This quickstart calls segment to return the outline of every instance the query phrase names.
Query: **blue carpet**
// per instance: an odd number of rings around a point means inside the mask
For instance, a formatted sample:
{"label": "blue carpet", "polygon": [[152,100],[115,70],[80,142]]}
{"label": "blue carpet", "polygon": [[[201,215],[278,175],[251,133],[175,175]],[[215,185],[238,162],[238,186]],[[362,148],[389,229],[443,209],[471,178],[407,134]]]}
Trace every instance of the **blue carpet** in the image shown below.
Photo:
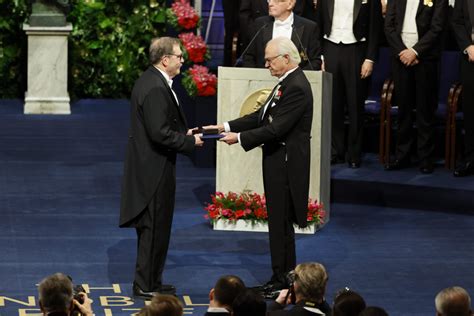
{"label": "blue carpet", "polygon": [[[130,300],[134,266],[136,241],[134,230],[118,228],[120,184],[128,124],[128,101],[82,100],[73,104],[71,116],[23,116],[21,102],[3,99],[0,103],[0,248],[0,316],[20,315],[20,308],[31,315],[36,307],[36,284],[46,275],[60,271],[71,275],[75,282],[90,286],[96,315],[130,315],[143,306],[143,302]],[[298,262],[319,261],[327,267],[329,274],[327,298],[330,302],[337,289],[347,286],[361,293],[369,305],[383,306],[392,315],[434,315],[434,297],[441,288],[460,284],[474,295],[474,279],[472,269],[474,258],[474,218],[470,212],[455,212],[450,207],[455,201],[440,201],[449,197],[441,196],[437,208],[424,209],[410,206],[408,202],[399,207],[362,197],[358,202],[354,196],[343,194],[345,182],[350,188],[357,180],[359,192],[372,192],[374,187],[411,186],[385,201],[406,200],[433,188],[449,189],[455,192],[472,190],[472,178],[453,181],[448,172],[439,169],[431,176],[419,176],[415,170],[387,174],[368,156],[362,168],[355,171],[340,167],[333,168],[333,201],[330,222],[315,235],[297,237]],[[266,281],[271,274],[267,235],[263,233],[250,233],[213,231],[204,217],[203,204],[214,190],[215,170],[210,168],[196,168],[188,157],[178,159],[176,208],[169,254],[164,280],[177,285],[179,298],[184,301],[187,315],[203,315],[206,307],[208,292],[218,277],[224,274],[237,274],[251,287]]]}

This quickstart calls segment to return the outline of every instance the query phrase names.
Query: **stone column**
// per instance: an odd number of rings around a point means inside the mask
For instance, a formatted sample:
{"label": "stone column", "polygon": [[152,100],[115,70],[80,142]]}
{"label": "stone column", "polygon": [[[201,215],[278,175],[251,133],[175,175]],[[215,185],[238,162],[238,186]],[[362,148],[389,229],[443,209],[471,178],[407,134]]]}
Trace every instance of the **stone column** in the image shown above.
{"label": "stone column", "polygon": [[69,23],[64,26],[33,26],[24,23],[23,28],[28,37],[28,69],[27,90],[25,95],[24,114],[70,114],[70,100],[67,87],[68,65],[68,36],[72,29],[72,25]]}

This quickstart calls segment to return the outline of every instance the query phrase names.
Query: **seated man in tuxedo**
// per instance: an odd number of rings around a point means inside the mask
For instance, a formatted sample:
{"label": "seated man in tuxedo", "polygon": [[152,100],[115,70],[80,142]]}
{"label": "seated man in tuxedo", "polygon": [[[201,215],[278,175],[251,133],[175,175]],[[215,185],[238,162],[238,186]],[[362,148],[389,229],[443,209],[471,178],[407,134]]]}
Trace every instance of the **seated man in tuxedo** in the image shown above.
{"label": "seated man in tuxedo", "polygon": [[465,141],[464,145],[464,163],[456,168],[454,172],[454,176],[461,177],[474,174],[474,2],[467,0],[457,0],[453,9],[452,26],[459,48],[462,54],[460,61],[460,79],[463,86],[461,99],[464,118]]}
{"label": "seated man in tuxedo", "polygon": [[319,32],[317,23],[301,17],[293,13],[293,9],[295,5],[295,0],[270,0],[268,3],[269,16],[263,16],[256,19],[251,33],[255,39],[249,43],[247,53],[244,49],[243,62],[243,67],[264,68],[265,66],[264,54],[265,46],[269,40],[279,37],[285,37],[292,40],[297,48],[302,60],[299,66],[306,70],[321,70],[321,49],[319,40],[314,36]]}
{"label": "seated man in tuxedo", "polygon": [[[299,264],[291,274],[294,281],[291,289],[283,289],[277,299],[269,304],[268,309],[270,316],[275,315],[330,315],[330,308],[324,297],[328,278],[327,272],[322,264],[313,262]],[[294,306],[289,310],[284,308],[293,301]]]}
{"label": "seated man in tuxedo", "polygon": [[246,289],[245,285],[242,280],[238,277],[233,275],[227,275],[218,279],[213,289],[210,290],[209,297],[210,300],[209,307],[205,315],[209,315],[217,316],[221,315],[225,316],[230,314],[232,310],[232,305],[236,297]]}

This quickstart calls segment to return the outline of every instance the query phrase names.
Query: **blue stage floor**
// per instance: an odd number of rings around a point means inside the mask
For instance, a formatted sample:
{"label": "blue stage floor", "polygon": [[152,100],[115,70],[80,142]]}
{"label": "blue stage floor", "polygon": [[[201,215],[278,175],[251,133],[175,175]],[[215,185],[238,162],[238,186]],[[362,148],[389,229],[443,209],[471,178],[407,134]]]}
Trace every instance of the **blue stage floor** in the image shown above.
{"label": "blue stage floor", "polygon": [[[143,306],[143,302],[131,300],[136,241],[134,230],[118,228],[120,185],[128,123],[128,101],[84,100],[74,104],[71,116],[23,116],[21,102],[2,100],[0,104],[0,209],[0,316],[33,315],[37,312],[36,285],[44,276],[57,272],[68,273],[77,282],[90,286],[95,315],[130,315]],[[361,169],[351,170],[342,165],[333,167],[331,221],[315,235],[297,236],[297,262],[316,261],[325,264],[329,273],[327,298],[330,303],[336,290],[347,286],[361,293],[369,305],[383,306],[392,316],[434,315],[434,297],[441,288],[454,285],[463,286],[474,296],[474,215],[468,208],[474,185],[474,178],[456,179],[440,167],[433,175],[421,176],[416,169],[385,173],[372,156],[368,155]],[[208,291],[222,274],[237,274],[249,287],[267,281],[271,273],[267,234],[214,231],[204,217],[203,203],[214,190],[215,170],[210,168],[195,168],[189,158],[181,157],[178,161],[176,209],[169,254],[165,274],[165,281],[176,285],[187,315],[203,315],[208,301]],[[462,201],[461,211],[456,210],[457,198],[456,193]]]}

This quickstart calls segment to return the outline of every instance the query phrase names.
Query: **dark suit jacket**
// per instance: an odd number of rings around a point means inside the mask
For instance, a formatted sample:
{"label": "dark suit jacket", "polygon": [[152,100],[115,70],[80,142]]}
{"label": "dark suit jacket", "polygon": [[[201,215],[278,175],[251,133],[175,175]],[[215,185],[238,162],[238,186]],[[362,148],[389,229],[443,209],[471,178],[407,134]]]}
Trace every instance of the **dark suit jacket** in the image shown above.
{"label": "dark suit jacket", "polygon": [[[321,67],[321,61],[320,57],[321,53],[321,48],[319,40],[314,35],[319,33],[318,25],[314,22],[294,14],[294,26],[291,39],[298,49],[301,56],[305,48],[314,70],[319,70]],[[274,18],[270,16],[259,17],[255,22],[253,34],[256,34],[265,24],[266,26],[260,32],[244,57],[243,66],[245,67],[264,68],[265,65],[264,56],[265,47],[268,41],[272,40]],[[311,68],[307,60],[302,60],[299,67],[309,71]],[[301,45],[295,32],[296,32],[301,40],[302,45]]]}
{"label": "dark suit jacket", "polygon": [[[381,11],[381,5],[380,0],[354,0],[353,19],[353,33],[357,41],[365,38],[367,45],[366,59],[376,60],[378,53],[380,34],[382,30],[383,23],[383,19]],[[332,29],[333,16],[334,12],[334,0],[319,0],[317,10],[316,8],[317,22],[321,29],[320,39],[322,39],[324,35],[329,37]]]}
{"label": "dark suit jacket", "polygon": [[472,35],[472,28],[474,24],[474,1],[470,0],[456,0],[453,12],[452,21],[452,26],[459,48],[462,52],[469,46],[474,44],[474,43],[471,37]]}
{"label": "dark suit jacket", "polygon": [[[442,48],[442,44],[441,37],[446,24],[448,8],[448,0],[432,0],[433,6],[425,5],[423,0],[419,0],[419,4],[416,16],[416,22],[419,40],[412,48],[418,53],[419,60],[428,59],[435,59],[439,58]],[[385,32],[387,40],[392,49],[395,57],[403,50],[407,48],[403,43],[401,37],[401,33],[403,25],[406,7],[406,0],[398,0],[392,1],[388,0],[387,11],[385,19]]]}
{"label": "dark suit jacket", "polygon": [[[305,301],[301,301],[296,304],[290,309],[283,309],[285,307],[275,302],[271,302],[268,306],[267,310],[269,316],[282,316],[286,315],[291,316],[311,316],[324,315],[320,313],[314,313],[309,311],[305,309],[306,303]],[[325,316],[331,316],[331,310],[329,305],[324,301],[320,306],[316,306],[320,311],[324,313]]]}
{"label": "dark suit jacket", "polygon": [[162,74],[155,67],[150,66],[140,77],[136,82],[132,91],[130,124],[124,169],[121,202],[120,227],[133,227],[133,221],[146,207],[161,180],[166,181],[175,186],[175,178],[162,179],[165,166],[174,165],[177,152],[190,153],[194,148],[194,136],[186,136],[187,129],[185,117],[181,107],[177,104],[170,88]]}
{"label": "dark suit jacket", "polygon": [[310,85],[302,70],[298,68],[280,83],[281,97],[277,100],[273,99],[275,106],[267,107],[272,119],[261,120],[264,106],[259,111],[229,122],[230,127],[232,132],[241,132],[240,136],[241,146],[247,151],[263,144],[263,175],[265,183],[272,185],[272,170],[275,164],[282,164],[286,162],[274,159],[274,153],[280,148],[283,141],[286,145],[287,165],[289,184],[296,215],[296,223],[302,227],[307,226],[307,208],[309,188],[310,154],[310,138],[313,108],[313,98]]}

